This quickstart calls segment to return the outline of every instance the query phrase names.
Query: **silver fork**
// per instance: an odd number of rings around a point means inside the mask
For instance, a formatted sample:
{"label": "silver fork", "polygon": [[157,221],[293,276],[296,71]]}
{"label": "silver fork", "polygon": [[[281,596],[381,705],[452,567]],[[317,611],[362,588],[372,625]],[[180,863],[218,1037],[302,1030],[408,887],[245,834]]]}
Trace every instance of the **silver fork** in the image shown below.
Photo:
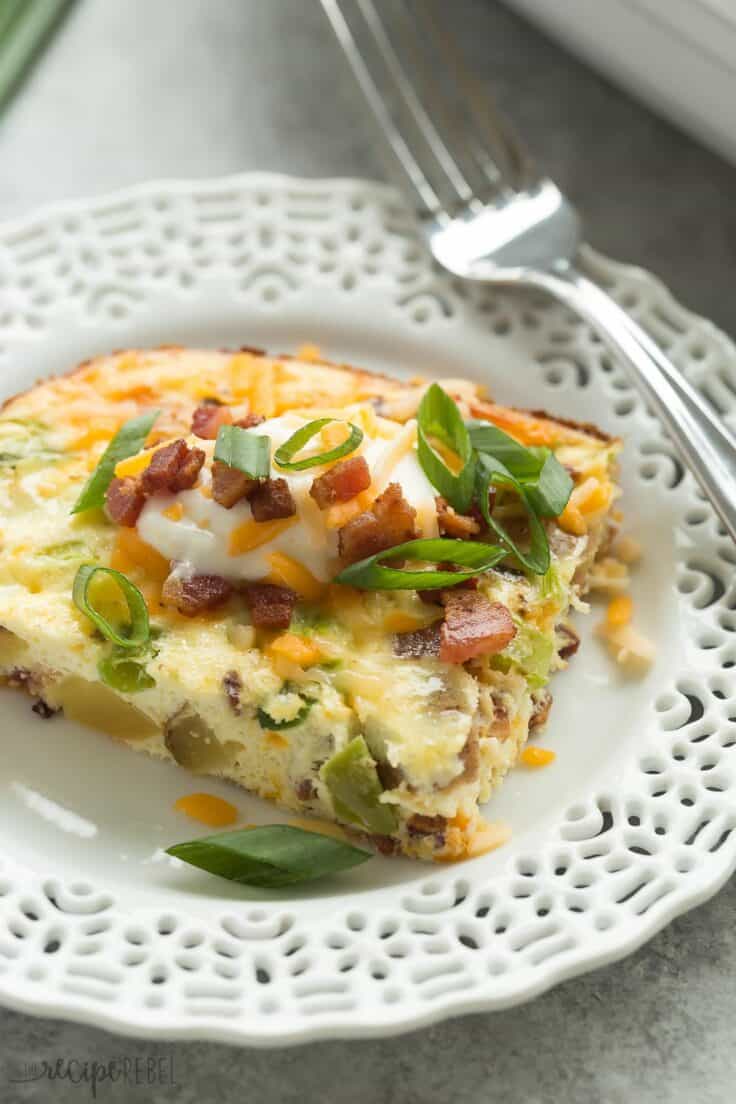
{"label": "silver fork", "polygon": [[393,154],[399,182],[417,211],[422,232],[435,259],[456,276],[493,284],[538,288],[556,297],[592,325],[629,371],[632,382],[664,424],[682,460],[692,472],[732,539],[736,540],[736,439],[645,331],[586,274],[579,252],[582,228],[578,214],[553,181],[538,172],[510,128],[479,89],[435,15],[436,0],[422,0],[415,19],[405,0],[380,0],[382,18],[374,0],[320,0]]}

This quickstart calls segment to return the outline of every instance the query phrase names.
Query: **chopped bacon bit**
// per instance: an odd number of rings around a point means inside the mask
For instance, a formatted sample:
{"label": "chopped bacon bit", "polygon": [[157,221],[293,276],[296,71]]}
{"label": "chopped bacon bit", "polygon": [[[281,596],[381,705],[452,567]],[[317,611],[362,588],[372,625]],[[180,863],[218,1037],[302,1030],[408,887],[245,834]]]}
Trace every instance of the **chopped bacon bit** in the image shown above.
{"label": "chopped bacon bit", "polygon": [[368,488],[371,481],[370,470],[363,456],[349,458],[339,462],[326,472],[314,480],[309,493],[321,510],[337,503],[349,501]]}
{"label": "chopped bacon bit", "polygon": [[297,598],[296,593],[288,588],[271,584],[262,583],[249,585],[245,592],[246,602],[250,611],[252,623],[255,627],[281,630],[289,627],[293,611]]}
{"label": "chopped bacon bit", "polygon": [[191,430],[193,434],[203,439],[215,440],[220,426],[232,423],[232,413],[229,407],[209,402],[205,402],[195,409],[192,419]]}
{"label": "chopped bacon bit", "polygon": [[441,536],[459,539],[468,539],[478,534],[481,529],[479,522],[473,517],[457,513],[442,496],[436,496],[436,505],[439,531]]}
{"label": "chopped bacon bit", "polygon": [[179,439],[155,451],[148,466],[141,475],[141,485],[146,495],[165,492],[175,492],[193,486],[196,480],[205,458],[204,452],[199,449],[190,449],[183,439]]}
{"label": "chopped bacon bit", "polygon": [[517,633],[508,609],[502,603],[492,603],[478,591],[458,590],[452,589],[444,595],[445,619],[440,632],[440,660],[451,663],[463,663],[477,655],[492,654],[502,651]]}
{"label": "chopped bacon bit", "polygon": [[169,488],[173,493],[193,487],[197,480],[205,459],[205,452],[197,447],[189,450],[182,464],[171,480]]}
{"label": "chopped bacon bit", "polygon": [[38,698],[31,707],[32,711],[33,712],[42,719],[47,720],[51,718],[60,712],[60,707],[52,707],[42,698]]}
{"label": "chopped bacon bit", "polygon": [[369,835],[367,838],[375,847],[378,852],[385,856],[390,856],[396,854],[399,848],[398,842],[391,837],[384,835]]}
{"label": "chopped bacon bit", "polygon": [[391,539],[389,547],[413,539],[417,536],[415,525],[416,511],[404,498],[400,484],[396,483],[390,483],[383,493],[375,500],[372,510],[380,525],[384,528]]}
{"label": "chopped bacon bit", "polygon": [[[417,595],[425,604],[434,605],[443,605],[445,597],[451,590],[477,590],[479,581],[477,577],[471,577],[461,581],[456,584],[441,589],[437,588],[417,591]],[[463,570],[460,566],[450,563],[441,563],[437,565],[438,570],[452,572],[459,572]]]}
{"label": "chopped bacon bit", "polygon": [[251,494],[257,485],[257,480],[251,478],[243,472],[221,461],[214,461],[212,467],[212,496],[215,501],[227,509],[231,508],[238,502]]}
{"label": "chopped bacon bit", "polygon": [[401,785],[405,778],[403,770],[399,767],[394,766],[386,760],[379,759],[376,763],[376,771],[382,786],[384,790],[396,789]]}
{"label": "chopped bacon bit", "polygon": [[529,732],[542,727],[547,721],[551,708],[553,699],[551,694],[548,690],[544,690],[541,694],[534,699],[532,713],[529,722]]}
{"label": "chopped bacon bit", "polygon": [[401,658],[412,658],[437,657],[440,653],[440,624],[436,623],[419,630],[395,634],[393,644],[394,654]]}
{"label": "chopped bacon bit", "polygon": [[384,550],[389,546],[374,514],[369,511],[360,514],[353,518],[338,530],[338,549],[341,559],[348,563],[356,562]]}
{"label": "chopped bacon bit", "polygon": [[232,592],[232,585],[225,579],[216,575],[197,575],[187,578],[171,574],[163,585],[162,598],[165,604],[172,605],[184,616],[192,617],[204,611],[215,608],[228,600]]}
{"label": "chopped bacon bit", "polygon": [[410,836],[422,836],[431,835],[444,832],[447,826],[447,822],[446,818],[440,815],[434,816],[430,816],[419,814],[413,814],[407,822],[407,829]]}
{"label": "chopped bacon bit", "polygon": [[262,415],[253,413],[249,413],[242,418],[232,423],[239,428],[248,429],[252,428],[261,424],[267,419]]}
{"label": "chopped bacon bit", "polygon": [[295,791],[297,798],[301,801],[306,803],[314,800],[317,796],[317,791],[311,779],[302,779],[296,784]]}
{"label": "chopped bacon bit", "polygon": [[580,644],[580,639],[577,633],[569,625],[560,624],[556,626],[556,632],[558,636],[563,638],[566,642],[559,648],[558,655],[560,659],[568,659],[574,655],[578,651]]}
{"label": "chopped bacon bit", "polygon": [[296,506],[287,482],[283,477],[275,479],[268,479],[260,483],[250,496],[250,501],[253,518],[259,522],[287,518],[296,514]]}
{"label": "chopped bacon bit", "polygon": [[469,736],[459,755],[460,760],[463,764],[463,771],[454,781],[470,782],[475,780],[478,776],[480,765],[479,737],[475,731],[471,731]]}
{"label": "chopped bacon bit", "polygon": [[339,553],[344,561],[352,563],[415,538],[417,534],[415,526],[416,510],[404,499],[399,483],[391,483],[375,501],[371,510],[360,514],[348,522],[338,531]]}
{"label": "chopped bacon bit", "polygon": [[111,520],[119,525],[127,527],[135,527],[146,498],[140,479],[129,477],[121,478],[113,478],[106,492],[106,505],[108,514]]}
{"label": "chopped bacon bit", "polygon": [[168,491],[172,479],[185,460],[188,452],[186,442],[182,439],[178,439],[152,453],[151,459],[141,478],[143,489],[147,494]]}

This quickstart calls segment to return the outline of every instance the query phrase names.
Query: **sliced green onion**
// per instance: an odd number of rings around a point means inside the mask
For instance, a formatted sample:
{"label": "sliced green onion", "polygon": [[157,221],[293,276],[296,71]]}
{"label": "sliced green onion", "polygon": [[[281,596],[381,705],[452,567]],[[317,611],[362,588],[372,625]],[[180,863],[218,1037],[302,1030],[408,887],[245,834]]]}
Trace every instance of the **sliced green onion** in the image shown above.
{"label": "sliced green onion", "polygon": [[[473,449],[469,434],[456,403],[437,383],[431,385],[422,399],[417,412],[418,439],[417,450],[418,459],[429,480],[457,512],[466,513],[471,506],[474,489],[474,468]],[[430,444],[431,437],[440,441],[457,455],[464,465],[457,475],[451,471]]]}
{"label": "sliced green onion", "polygon": [[[438,538],[413,540],[396,546],[348,566],[335,578],[335,582],[363,589],[375,590],[416,589],[435,589],[455,585],[489,570],[507,554],[505,549],[492,545],[472,541]],[[383,560],[405,559],[435,563],[451,563],[465,569],[457,571],[441,570],[409,570],[385,567]]]}
{"label": "sliced green onion", "polygon": [[252,479],[259,479],[268,477],[270,470],[270,461],[271,439],[268,435],[254,433],[241,427],[230,425],[221,425],[218,431],[214,453],[214,459],[243,472]]}
{"label": "sliced green onion", "polygon": [[280,731],[296,727],[304,722],[314,703],[314,699],[299,694],[303,703],[294,717],[290,719],[278,721],[273,718],[265,709],[259,707],[256,712],[257,720],[263,729],[271,731]]}
{"label": "sliced green onion", "polygon": [[136,693],[156,686],[155,679],[147,672],[145,663],[136,658],[131,657],[127,649],[116,646],[109,655],[104,657],[98,662],[97,669],[101,679],[108,686],[123,693]]}
{"label": "sliced green onion", "polygon": [[71,540],[44,547],[38,554],[41,556],[64,561],[70,561],[82,559],[88,559],[90,555],[90,550],[86,544],[80,540]]}
{"label": "sliced green onion", "polygon": [[496,426],[487,422],[471,421],[466,424],[473,447],[501,464],[511,476],[525,486],[531,506],[539,516],[557,517],[564,510],[573,488],[572,478],[547,447],[526,448]]}
{"label": "sliced green onion", "polygon": [[[476,480],[479,505],[486,525],[496,533],[503,543],[516,557],[525,568],[534,574],[544,575],[550,566],[550,552],[546,532],[529,501],[527,492],[523,485],[511,475],[504,465],[487,454],[481,454],[479,458]],[[527,514],[530,536],[530,546],[528,551],[523,550],[512,538],[500,520],[494,517],[489,508],[489,491],[492,484],[512,487],[518,494]]]}
{"label": "sliced green onion", "polygon": [[257,828],[223,833],[175,845],[167,849],[167,853],[178,859],[223,878],[246,885],[267,889],[276,889],[334,874],[363,863],[372,857],[371,853],[336,838],[286,825],[271,825]]}
{"label": "sliced green onion", "polygon": [[480,452],[489,454],[502,463],[512,476],[520,481],[538,479],[548,449],[527,448],[492,423],[481,421],[468,421],[466,425],[472,445]]}
{"label": "sliced green onion", "polygon": [[509,659],[521,669],[531,689],[539,689],[548,682],[550,667],[554,652],[554,642],[553,638],[516,617],[513,618],[518,632],[501,654]]}
{"label": "sliced green onion", "polygon": [[1,108],[17,88],[70,5],[71,0],[4,0],[0,7],[0,106]]}
{"label": "sliced green onion", "polygon": [[541,517],[558,517],[566,507],[574,486],[572,479],[566,469],[562,466],[553,453],[548,452],[546,456],[537,480],[534,485],[527,487],[527,496],[532,506]]}
{"label": "sliced green onion", "polygon": [[295,461],[293,457],[326,425],[340,419],[322,418],[311,421],[297,431],[274,452],[275,463],[284,470],[300,471],[337,460],[353,452],[363,441],[363,432],[358,426],[347,422],[350,432],[346,440],[331,450]]}
{"label": "sliced green onion", "polygon": [[[113,569],[93,564],[84,564],[78,569],[73,586],[73,600],[78,609],[88,617],[105,638],[122,648],[129,649],[140,648],[150,640],[150,627],[147,607],[143,596],[136,586],[123,574]],[[115,628],[100,611],[95,608],[90,597],[90,587],[94,578],[99,575],[106,575],[114,579],[122,593],[128,608],[129,624],[124,635]]]}
{"label": "sliced green onion", "polygon": [[71,512],[75,514],[86,510],[103,507],[107,490],[114,476],[115,468],[119,462],[141,451],[148,435],[160,412],[156,410],[138,416],[124,423],[109,443],[98,463],[84,487]]}

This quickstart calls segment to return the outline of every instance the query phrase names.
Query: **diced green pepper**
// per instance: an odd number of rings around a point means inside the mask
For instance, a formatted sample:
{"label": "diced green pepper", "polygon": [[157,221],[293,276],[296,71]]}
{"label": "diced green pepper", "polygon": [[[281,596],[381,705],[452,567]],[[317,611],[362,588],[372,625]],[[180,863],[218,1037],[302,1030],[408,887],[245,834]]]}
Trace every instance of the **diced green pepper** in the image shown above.
{"label": "diced green pepper", "polygon": [[524,673],[531,688],[536,689],[546,684],[554,651],[554,639],[515,618],[517,629],[516,635],[498,658],[506,657],[516,664]]}
{"label": "diced green pepper", "polygon": [[379,802],[383,790],[374,761],[363,737],[358,736],[328,760],[321,769],[321,777],[328,789],[337,816],[370,832],[385,835],[391,834],[395,830],[397,823],[396,811],[392,806]]}

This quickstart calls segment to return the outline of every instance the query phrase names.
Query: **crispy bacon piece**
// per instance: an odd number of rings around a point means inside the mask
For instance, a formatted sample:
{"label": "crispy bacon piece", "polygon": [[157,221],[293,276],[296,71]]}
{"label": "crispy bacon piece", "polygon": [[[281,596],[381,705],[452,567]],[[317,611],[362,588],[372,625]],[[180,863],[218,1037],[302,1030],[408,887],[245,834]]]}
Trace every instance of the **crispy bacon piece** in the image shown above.
{"label": "crispy bacon piece", "polygon": [[249,429],[261,424],[266,420],[263,415],[252,413],[248,413],[242,418],[232,423],[239,428]]}
{"label": "crispy bacon piece", "polygon": [[431,816],[420,814],[413,814],[407,822],[407,829],[410,836],[422,836],[440,834],[444,832],[447,826],[447,819],[441,815]]}
{"label": "crispy bacon piece", "polygon": [[173,477],[169,488],[173,493],[193,487],[197,480],[205,459],[205,454],[203,450],[196,448],[188,449],[188,453],[180,467]]}
{"label": "crispy bacon piece", "polygon": [[397,483],[390,483],[385,490],[374,502],[372,510],[377,520],[387,534],[391,538],[389,547],[413,539],[417,536],[415,525],[416,511],[403,497],[401,486]]}
{"label": "crispy bacon piece", "polygon": [[232,413],[229,407],[210,402],[203,402],[193,413],[191,428],[193,434],[203,439],[215,440],[220,426],[233,423]]}
{"label": "crispy bacon piece", "polygon": [[439,531],[441,536],[459,539],[469,539],[478,534],[481,529],[479,522],[472,516],[457,513],[442,496],[435,496]]}
{"label": "crispy bacon piece", "polygon": [[376,761],[376,771],[384,791],[398,788],[406,778],[402,769],[393,765],[386,760],[380,759]]}
{"label": "crispy bacon piece", "polygon": [[287,518],[296,514],[296,507],[287,482],[282,478],[264,480],[254,489],[250,496],[250,501],[253,518],[259,522]]}
{"label": "crispy bacon piece", "polygon": [[560,659],[567,659],[573,656],[578,651],[580,644],[580,639],[578,635],[570,626],[564,624],[560,624],[556,626],[556,634],[565,640],[565,643],[559,648],[558,655]]}
{"label": "crispy bacon piece", "polygon": [[232,508],[235,504],[252,493],[256,487],[258,481],[251,478],[243,472],[221,461],[214,461],[212,467],[212,497],[218,503],[228,509]]}
{"label": "crispy bacon piece", "polygon": [[543,690],[534,700],[532,712],[529,722],[529,731],[531,732],[540,728],[547,722],[553,701],[551,693],[547,690]]}
{"label": "crispy bacon piece", "polygon": [[252,623],[255,627],[282,630],[288,628],[297,598],[295,592],[285,587],[264,583],[249,585],[245,592],[245,599],[250,611]]}
{"label": "crispy bacon piece", "polygon": [[339,462],[326,472],[313,481],[309,493],[321,510],[336,503],[348,501],[369,487],[371,481],[370,470],[363,456],[349,458]]}
{"label": "crispy bacon piece", "polygon": [[295,792],[298,799],[305,803],[312,801],[317,797],[317,792],[314,783],[311,779],[302,779],[295,785]]}
{"label": "crispy bacon piece", "polygon": [[174,492],[189,488],[194,485],[206,457],[201,449],[190,449],[183,439],[179,439],[155,451],[148,466],[141,475],[141,486],[146,495],[167,492]]}
{"label": "crispy bacon piece", "polygon": [[385,549],[390,546],[386,541],[375,516],[370,510],[360,514],[353,518],[338,530],[338,549],[341,559],[348,564],[361,560]]}
{"label": "crispy bacon piece", "polygon": [[172,573],[167,579],[162,589],[162,597],[165,604],[174,606],[184,616],[193,617],[202,612],[220,606],[228,600],[232,592],[232,585],[225,579],[216,575],[194,575],[189,578],[178,576]]}
{"label": "crispy bacon piece", "polygon": [[394,635],[393,646],[394,654],[401,658],[413,658],[438,657],[440,653],[440,622],[412,632],[398,633]]}
{"label": "crispy bacon piece", "polygon": [[508,609],[501,603],[492,603],[478,591],[460,590],[450,590],[444,596],[445,618],[440,631],[440,660],[451,663],[463,663],[472,658],[484,654],[492,654],[502,651],[517,633]]}
{"label": "crispy bacon piece", "polygon": [[363,513],[352,519],[338,531],[339,554],[344,561],[352,563],[415,538],[417,534],[415,526],[416,510],[404,499],[399,483],[391,483],[375,501],[371,510]]}
{"label": "crispy bacon piece", "polygon": [[398,841],[389,836],[383,835],[370,835],[366,837],[375,847],[378,852],[385,856],[391,856],[397,853],[399,849],[399,845]]}
{"label": "crispy bacon piece", "polygon": [[458,782],[467,782],[474,781],[478,776],[480,765],[480,759],[479,738],[476,731],[471,731],[469,736],[459,755],[460,760],[463,764],[463,772],[453,781]]}
{"label": "crispy bacon piece", "polygon": [[113,478],[106,492],[106,502],[107,512],[111,520],[119,525],[127,527],[134,527],[145,503],[146,495],[139,479],[130,477],[121,478]]}

